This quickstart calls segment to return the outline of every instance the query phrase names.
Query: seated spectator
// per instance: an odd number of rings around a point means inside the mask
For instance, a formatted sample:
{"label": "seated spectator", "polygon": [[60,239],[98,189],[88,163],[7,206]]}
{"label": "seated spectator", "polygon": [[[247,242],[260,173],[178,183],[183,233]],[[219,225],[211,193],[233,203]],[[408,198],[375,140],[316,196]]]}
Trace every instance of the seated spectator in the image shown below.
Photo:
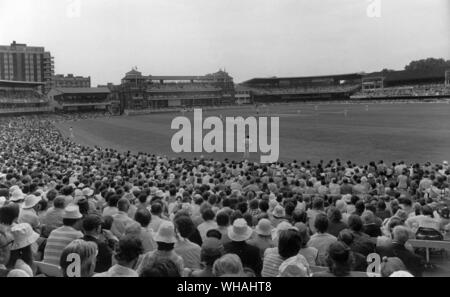
{"label": "seated spectator", "polygon": [[63,225],[63,217],[65,205],[65,198],[62,196],[57,196],[53,201],[53,206],[49,208],[45,215],[43,217],[41,222],[42,224],[42,230],[43,236],[48,237],[49,233],[53,230]]}
{"label": "seated spectator", "polygon": [[218,226],[217,229],[218,230],[220,231],[222,235],[221,238],[221,243],[224,244],[225,244],[231,241],[228,236],[229,218],[230,220],[229,216],[226,211],[222,210],[223,211],[219,211],[216,216],[216,221]]}
{"label": "seated spectator", "polygon": [[375,242],[370,237],[370,236],[363,232],[363,223],[361,217],[354,214],[349,217],[349,227],[353,236],[353,242],[350,247],[352,251],[359,253],[365,256],[369,255],[369,254],[374,252],[375,248]]}
{"label": "seated spectator", "polygon": [[330,208],[329,208],[327,213],[328,217],[328,223],[329,221],[327,232],[332,235],[336,237],[338,236],[340,231],[349,227],[342,221],[342,215],[340,211],[336,208],[332,207]]}
{"label": "seated spectator", "polygon": [[[90,277],[94,275],[96,268],[96,257],[98,253],[98,249],[95,242],[86,241],[81,239],[76,239],[67,245],[63,250],[61,254],[60,262],[60,266],[63,273],[64,277]],[[80,260],[80,264],[79,268],[69,266],[76,260],[70,256],[73,254],[78,255]]]}
{"label": "seated spectator", "polygon": [[174,249],[175,253],[183,258],[185,268],[196,269],[200,269],[200,261],[201,247],[196,244],[191,242],[188,238],[194,233],[195,227],[192,219],[187,216],[181,216],[175,220],[175,224],[176,230],[179,236]]}
{"label": "seated spectator", "polygon": [[102,220],[99,215],[91,214],[85,217],[83,221],[83,226],[84,234],[83,240],[88,242],[92,242],[96,244],[98,253],[96,259],[95,268],[95,272],[98,273],[107,271],[112,265],[112,251],[106,242],[100,237],[102,230],[101,231]]}
{"label": "seated spectator", "polygon": [[338,241],[336,237],[326,232],[328,228],[328,219],[326,215],[321,213],[317,215],[315,221],[314,225],[317,233],[313,234],[310,239],[307,245],[309,247],[315,247],[318,251],[318,257],[316,262],[320,266],[325,266],[326,262],[326,253],[331,243]]}
{"label": "seated spectator", "polygon": [[305,267],[309,268],[309,265],[307,261],[303,256],[299,254],[300,249],[302,244],[300,235],[297,229],[291,226],[291,229],[281,231],[279,238],[278,248],[273,248],[267,249],[264,255],[263,267],[261,275],[264,277],[276,277],[279,273],[279,268],[282,263],[289,258],[294,256],[298,256],[303,263]]}
{"label": "seated spectator", "polygon": [[216,277],[241,277],[245,276],[244,273],[244,268],[241,259],[238,255],[231,253],[227,253],[215,261],[213,265],[213,275]]}
{"label": "seated spectator", "polygon": [[214,277],[213,270],[213,265],[215,261],[221,257],[224,253],[224,248],[221,242],[214,238],[207,238],[203,244],[201,248],[201,261],[203,265],[203,269],[192,271],[189,276],[194,277]]}
{"label": "seated spectator", "polygon": [[30,224],[26,223],[20,223],[15,225],[11,227],[11,232],[14,238],[14,240],[10,248],[10,255],[9,262],[7,266],[11,269],[17,268],[17,266],[25,264],[30,267],[32,271],[33,276],[36,272],[36,267],[34,263],[34,255],[37,251],[37,247],[36,242],[39,238],[39,234],[35,232],[32,228]]}
{"label": "seated spectator", "polygon": [[[351,250],[350,252],[350,256],[352,260],[351,263],[351,267],[353,271],[366,271],[368,265],[367,261],[367,257],[358,252]],[[354,237],[352,232],[348,229],[343,229],[338,236],[338,241],[343,243],[348,247],[351,249],[352,246],[354,241]]]}
{"label": "seated spectator", "polygon": [[351,271],[351,262],[350,249],[344,243],[340,242],[334,242],[329,245],[328,249],[326,261],[329,271],[313,273],[313,277],[356,277],[355,272]]}
{"label": "seated spectator", "polygon": [[134,218],[136,222],[140,224],[139,233],[138,235],[141,240],[144,252],[145,253],[152,251],[156,249],[156,243],[154,239],[154,235],[152,230],[149,228],[149,224],[151,220],[151,213],[145,208],[139,208],[136,212]]}
{"label": "seated spectator", "polygon": [[382,235],[381,228],[380,228],[382,223],[380,219],[374,215],[372,211],[368,210],[365,210],[361,216],[361,220],[363,221],[363,227],[364,233],[365,233],[371,237],[377,237]]}
{"label": "seated spectator", "polygon": [[393,238],[392,243],[388,246],[377,247],[377,252],[383,257],[397,257],[403,262],[407,269],[412,274],[417,277],[422,276],[424,268],[424,262],[423,258],[410,251],[406,249],[405,244],[409,239],[410,231],[406,227],[402,226],[396,226],[393,230]]}
{"label": "seated spectator", "polygon": [[259,249],[261,258],[263,258],[265,250],[268,248],[276,247],[275,246],[274,242],[273,244],[272,235],[272,226],[271,222],[267,219],[260,219],[254,231],[253,237],[246,242],[249,244],[255,246]]}
{"label": "seated spectator", "polygon": [[73,227],[79,222],[83,215],[79,211],[78,206],[72,204],[66,207],[63,216],[63,226],[56,229],[51,232],[46,242],[43,261],[47,263],[55,265],[59,265],[60,257],[63,250],[69,243],[76,239],[82,238],[84,236],[83,233]]}
{"label": "seated spectator", "polygon": [[317,266],[318,251],[319,250],[314,247],[308,247],[308,243],[310,239],[308,227],[303,223],[300,223],[295,226],[298,230],[301,240],[301,247],[299,251],[300,255],[304,256],[310,266]]}
{"label": "seated spectator", "polygon": [[224,245],[225,252],[238,255],[240,258],[244,267],[252,269],[255,274],[259,276],[261,273],[262,265],[262,261],[260,255],[259,249],[257,247],[250,245],[246,242],[252,235],[253,231],[247,224],[245,220],[241,218],[234,220],[232,227],[231,225],[228,231],[228,236],[230,239],[232,241]]}
{"label": "seated spectator", "polygon": [[165,258],[159,258],[154,261],[150,266],[146,266],[140,273],[139,277],[176,277],[178,278],[182,276],[180,273],[179,269],[175,263],[169,259]]}
{"label": "seated spectator", "polygon": [[405,223],[405,225],[411,229],[415,234],[419,228],[428,228],[433,229],[437,231],[440,231],[440,226],[441,228],[440,222],[439,220],[434,218],[434,216],[433,211],[431,207],[427,205],[426,205],[422,207],[422,213],[421,215],[413,216],[407,219]]}
{"label": "seated spectator", "polygon": [[27,195],[19,215],[18,222],[19,223],[26,223],[30,224],[33,229],[40,232],[40,220],[38,214],[39,211],[41,206],[39,203],[41,201],[41,197],[33,195]]}
{"label": "seated spectator", "polygon": [[137,269],[137,272],[140,273],[145,269],[152,266],[155,261],[162,258],[166,258],[171,260],[177,265],[180,275],[183,275],[184,263],[183,258],[178,255],[174,250],[175,244],[177,241],[175,233],[175,228],[173,223],[169,221],[163,221],[160,226],[157,233],[154,238],[157,244],[157,250],[146,253],[143,257]]}
{"label": "seated spectator", "polygon": [[113,218],[113,222],[111,227],[111,231],[116,237],[120,239],[121,237],[125,232],[126,227],[134,222],[134,220],[128,216],[128,212],[130,207],[130,203],[128,199],[124,198],[122,198],[118,201],[117,206],[118,211],[116,214],[112,215]]}
{"label": "seated spectator", "polygon": [[106,272],[95,274],[94,277],[138,277],[138,274],[135,269],[139,258],[143,251],[141,241],[137,238],[135,236],[125,235],[119,241],[117,250],[114,257],[117,263],[107,270]]}
{"label": "seated spectator", "polygon": [[207,207],[202,213],[202,217],[203,221],[197,228],[203,241],[206,239],[206,235],[207,231],[213,229],[217,229],[218,227],[216,222],[214,221],[215,215],[211,208]]}
{"label": "seated spectator", "polygon": [[10,262],[11,247],[14,242],[14,238],[5,225],[0,224],[0,277],[5,277],[9,274],[9,269],[5,266]]}

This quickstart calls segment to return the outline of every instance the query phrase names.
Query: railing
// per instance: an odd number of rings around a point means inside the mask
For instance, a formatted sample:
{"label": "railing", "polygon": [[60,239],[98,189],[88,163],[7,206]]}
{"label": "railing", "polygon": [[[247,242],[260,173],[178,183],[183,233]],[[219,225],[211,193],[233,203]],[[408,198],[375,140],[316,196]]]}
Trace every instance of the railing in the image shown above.
{"label": "railing", "polygon": [[24,107],[20,108],[0,108],[0,114],[6,114],[25,113],[44,112],[48,112],[52,111],[52,108],[50,107]]}

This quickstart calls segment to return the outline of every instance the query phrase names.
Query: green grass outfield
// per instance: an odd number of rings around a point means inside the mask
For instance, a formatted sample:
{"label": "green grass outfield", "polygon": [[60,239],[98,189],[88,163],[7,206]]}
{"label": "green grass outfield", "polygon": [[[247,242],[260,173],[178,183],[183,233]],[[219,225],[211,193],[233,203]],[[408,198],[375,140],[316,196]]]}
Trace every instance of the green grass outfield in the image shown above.
{"label": "green grass outfield", "polygon": [[[260,116],[278,116],[280,123],[279,131],[280,160],[308,160],[317,161],[321,159],[325,161],[338,158],[367,164],[371,160],[377,161],[381,159],[389,162],[401,160],[409,162],[439,162],[450,159],[450,103],[402,103],[392,104],[386,103],[364,104],[318,104],[316,109],[314,104],[293,104],[269,105],[265,108],[260,108]],[[66,136],[69,136],[69,126],[73,127],[76,142],[92,146],[111,147],[119,150],[136,152],[142,151],[172,156],[190,157],[203,155],[208,158],[215,158],[219,160],[226,158],[241,160],[243,153],[174,153],[171,148],[171,137],[177,130],[170,129],[172,119],[183,114],[179,112],[132,116],[125,116],[84,120],[56,124]],[[255,107],[245,106],[244,107],[203,111],[203,117],[222,114],[224,118],[228,116],[256,116]],[[252,153],[250,159],[259,162],[260,153]],[[192,119],[192,111],[185,114]]]}

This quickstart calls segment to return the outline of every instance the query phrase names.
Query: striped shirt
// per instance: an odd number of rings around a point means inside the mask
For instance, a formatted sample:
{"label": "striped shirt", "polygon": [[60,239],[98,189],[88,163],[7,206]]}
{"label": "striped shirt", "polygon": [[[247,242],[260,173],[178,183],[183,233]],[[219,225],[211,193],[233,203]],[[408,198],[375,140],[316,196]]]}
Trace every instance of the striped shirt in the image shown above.
{"label": "striped shirt", "polygon": [[278,251],[278,248],[274,247],[276,248],[267,248],[264,255],[263,266],[263,268],[261,274],[262,277],[275,277],[278,275],[279,271],[279,267],[282,263],[285,260],[279,255]]}
{"label": "striped shirt", "polygon": [[44,251],[44,255],[43,262],[55,265],[60,265],[60,259],[63,249],[70,243],[74,240],[78,239],[83,237],[83,233],[69,226],[62,226],[52,231],[49,236],[47,240],[46,246]]}

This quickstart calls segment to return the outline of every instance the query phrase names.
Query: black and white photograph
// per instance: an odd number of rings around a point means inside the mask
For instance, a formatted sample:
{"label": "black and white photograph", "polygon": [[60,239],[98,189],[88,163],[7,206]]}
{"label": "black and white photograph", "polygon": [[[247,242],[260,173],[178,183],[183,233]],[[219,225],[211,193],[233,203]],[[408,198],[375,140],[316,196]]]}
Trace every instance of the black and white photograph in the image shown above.
{"label": "black and white photograph", "polygon": [[311,286],[327,286],[327,280],[312,284],[319,277],[379,278],[394,277],[449,277],[450,269],[450,0],[15,0],[0,0],[0,277],[59,278],[101,278],[122,277],[154,278],[145,282],[177,295],[277,294],[297,282],[292,277],[310,278]]}

